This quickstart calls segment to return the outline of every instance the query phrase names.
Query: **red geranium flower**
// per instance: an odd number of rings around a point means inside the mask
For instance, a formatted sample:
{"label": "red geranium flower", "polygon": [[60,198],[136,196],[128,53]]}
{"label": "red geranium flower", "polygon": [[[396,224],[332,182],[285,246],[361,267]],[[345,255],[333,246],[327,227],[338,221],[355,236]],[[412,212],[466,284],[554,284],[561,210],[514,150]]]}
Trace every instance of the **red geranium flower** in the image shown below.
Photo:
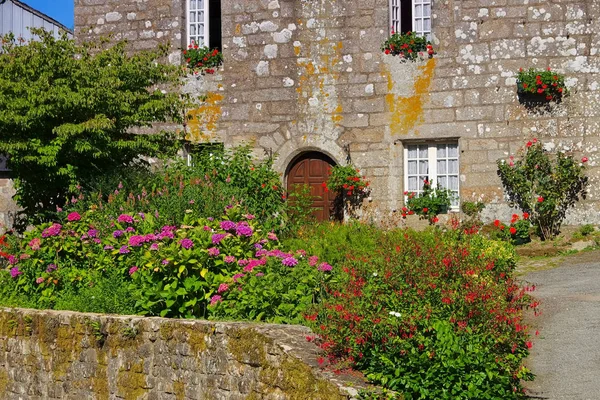
{"label": "red geranium flower", "polygon": [[542,203],[544,200],[545,199],[541,196],[539,196],[537,200],[539,203]]}
{"label": "red geranium flower", "polygon": [[498,227],[500,226],[500,222],[497,218],[494,222],[494,224],[497,228]]}
{"label": "red geranium flower", "polygon": [[510,231],[511,235],[515,235],[517,231],[518,230],[514,227],[510,227]]}

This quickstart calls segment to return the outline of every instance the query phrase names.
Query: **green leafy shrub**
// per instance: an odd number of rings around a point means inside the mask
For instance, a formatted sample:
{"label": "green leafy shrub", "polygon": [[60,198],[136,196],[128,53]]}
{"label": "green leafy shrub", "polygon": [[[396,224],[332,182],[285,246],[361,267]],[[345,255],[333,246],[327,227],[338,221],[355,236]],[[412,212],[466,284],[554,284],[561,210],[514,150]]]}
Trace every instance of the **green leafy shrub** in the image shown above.
{"label": "green leafy shrub", "polygon": [[419,59],[432,58],[434,54],[433,48],[430,42],[425,37],[417,35],[415,32],[402,33],[398,32],[392,32],[391,36],[385,41],[382,47],[382,51],[386,54],[389,54],[413,61]]}
{"label": "green leafy shrub", "polygon": [[582,235],[581,236],[585,237],[591,234],[595,231],[595,228],[593,224],[586,224],[580,227],[578,232]]}
{"label": "green leafy shrub", "polygon": [[533,375],[521,364],[531,347],[522,318],[522,310],[532,302],[526,288],[522,288],[510,277],[515,265],[515,252],[508,244],[486,240],[478,235],[463,235],[460,230],[441,234],[435,230],[421,233],[400,230],[375,234],[375,245],[367,251],[346,246],[346,260],[335,267],[340,271],[326,287],[328,295],[305,319],[322,336],[322,346],[331,362],[339,366],[345,365],[360,369],[374,382],[402,393],[406,399],[420,398],[437,399],[486,398],[505,399],[522,397],[521,379],[531,379]]}
{"label": "green leafy shrub", "polygon": [[183,50],[183,55],[186,61],[188,68],[196,72],[210,74],[214,74],[216,69],[223,63],[223,54],[217,49],[211,49],[205,46],[201,47],[195,44],[194,45],[190,44],[187,50]]}
{"label": "green leafy shrub", "polygon": [[326,263],[320,262],[317,256],[307,256],[305,251],[300,250],[293,253],[282,254],[283,261],[273,258],[263,265],[258,265],[249,273],[239,274],[224,293],[222,301],[211,307],[211,316],[218,319],[251,320],[279,323],[287,323],[298,324],[304,322],[304,315],[310,306],[316,303],[322,294],[323,284],[328,281],[331,276],[332,266]]}
{"label": "green leafy shrub", "polygon": [[523,213],[522,218],[517,214],[513,214],[510,224],[508,228],[497,219],[493,223],[497,230],[490,236],[494,239],[499,240],[505,240],[510,242],[515,245],[520,245],[528,243],[531,241],[530,229],[531,225],[528,213]]}
{"label": "green leafy shrub", "polygon": [[432,186],[432,182],[424,181],[423,190],[421,193],[417,194],[413,192],[405,192],[406,197],[407,196],[406,207],[402,209],[402,216],[404,219],[408,215],[414,214],[418,215],[423,219],[428,219],[431,225],[438,222],[437,215],[447,212],[451,204],[451,200],[453,195],[450,190],[441,188],[439,184],[435,190]]}
{"label": "green leafy shrub", "polygon": [[517,76],[517,82],[519,90],[523,92],[541,95],[543,95],[547,101],[560,99],[563,95],[567,95],[568,91],[565,85],[564,79],[564,75],[558,73],[553,71],[549,68],[546,70],[539,70],[532,68],[525,70],[521,68]]}
{"label": "green leafy shrub", "polygon": [[469,201],[463,201],[461,204],[461,210],[466,217],[463,220],[461,224],[462,229],[468,232],[474,233],[480,229],[483,225],[483,222],[481,218],[481,213],[485,207],[485,203],[480,201],[473,202]]}
{"label": "green leafy shrub", "polygon": [[560,233],[560,228],[568,209],[574,206],[580,198],[585,198],[588,179],[585,174],[585,156],[580,164],[571,156],[559,151],[554,155],[550,155],[536,139],[526,144],[521,158],[517,159],[511,156],[508,162],[498,160],[498,172],[511,206],[516,206],[529,215],[531,223],[537,228],[539,236],[544,240],[553,238]]}
{"label": "green leafy shrub", "polygon": [[164,48],[151,52],[136,52],[134,56],[127,53],[126,42],[77,44],[65,34],[57,40],[52,33],[39,29],[32,29],[32,34],[38,38],[25,44],[18,43],[12,35],[4,36],[0,52],[0,154],[8,155],[8,165],[15,180],[16,192],[15,200],[29,219],[18,226],[24,229],[28,224],[52,219],[56,207],[62,207],[66,197],[76,196],[100,175],[112,175],[140,161],[143,156],[157,157],[174,155],[180,146],[173,131],[141,135],[132,133],[133,128],[148,127],[161,122],[183,122],[187,101],[179,94],[180,68],[156,61],[168,53]]}
{"label": "green leafy shrub", "polygon": [[90,208],[103,215],[108,219],[114,218],[122,213],[151,213],[160,224],[180,226],[185,218],[199,218],[218,217],[226,206],[233,203],[238,203],[249,213],[255,216],[265,229],[285,230],[290,217],[280,182],[280,176],[272,167],[272,160],[256,161],[251,157],[251,150],[247,145],[222,152],[204,152],[196,157],[192,166],[188,166],[179,161],[153,173],[135,170],[121,181],[110,179],[97,183],[93,192],[89,195],[75,199],[59,216],[63,217],[70,211],[84,212]]}

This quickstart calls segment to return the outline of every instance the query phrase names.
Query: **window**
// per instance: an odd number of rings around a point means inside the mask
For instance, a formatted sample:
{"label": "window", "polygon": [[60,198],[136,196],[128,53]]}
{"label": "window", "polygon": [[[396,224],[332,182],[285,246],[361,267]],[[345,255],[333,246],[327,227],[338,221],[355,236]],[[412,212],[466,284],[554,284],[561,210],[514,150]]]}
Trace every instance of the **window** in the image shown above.
{"label": "window", "polygon": [[413,31],[419,35],[424,36],[428,39],[431,39],[431,0],[390,0],[390,23],[394,32],[406,32]]}
{"label": "window", "polygon": [[7,165],[8,157],[4,155],[0,154],[0,175],[2,175],[2,173],[7,173],[9,170]]}
{"label": "window", "polygon": [[422,193],[423,181],[428,180],[432,182],[434,186],[440,185],[442,187],[451,190],[454,196],[451,206],[453,210],[458,209],[459,203],[459,153],[458,143],[439,143],[413,144],[405,145],[404,151],[405,189],[410,192]]}
{"label": "window", "polygon": [[196,162],[200,161],[205,158],[222,157],[225,151],[223,143],[215,142],[209,142],[207,143],[186,143],[184,146],[184,158],[188,166],[193,166]]}
{"label": "window", "polygon": [[187,0],[187,30],[188,44],[197,44],[200,46],[206,46],[212,49],[216,48],[220,51],[222,50],[221,19],[221,0]]}

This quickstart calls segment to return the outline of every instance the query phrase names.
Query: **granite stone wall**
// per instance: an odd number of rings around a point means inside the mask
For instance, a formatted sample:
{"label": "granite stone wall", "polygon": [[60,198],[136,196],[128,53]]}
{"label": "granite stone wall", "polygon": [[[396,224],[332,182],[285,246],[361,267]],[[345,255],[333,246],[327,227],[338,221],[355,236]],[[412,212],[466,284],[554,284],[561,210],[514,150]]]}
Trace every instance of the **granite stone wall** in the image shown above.
{"label": "granite stone wall", "polygon": [[297,326],[269,325],[115,316],[15,309],[0,309],[0,398],[8,400],[17,399],[123,399],[127,400],[142,399],[170,400],[199,399],[213,400],[260,399],[321,399],[325,400],[350,399],[364,384],[355,378],[325,372],[318,368],[318,347],[306,340],[306,335],[312,335],[308,328]]}
{"label": "granite stone wall", "polygon": [[[492,204],[485,209],[487,219],[498,217],[510,218],[511,211],[503,199],[501,184],[496,174],[496,161],[516,153],[528,139],[539,138],[551,149],[558,149],[589,158],[590,188],[588,198],[568,214],[567,223],[600,223],[600,156],[598,150],[600,137],[600,2],[589,0],[493,0],[433,1],[433,41],[437,54],[433,59],[408,64],[379,50],[389,31],[388,0],[222,0],[224,67],[214,76],[191,77],[186,89],[207,96],[193,113],[196,117],[187,128],[191,141],[221,141],[231,146],[243,142],[253,142],[258,156],[277,153],[276,166],[283,175],[296,155],[313,150],[324,152],[340,164],[350,157],[372,183],[373,189],[367,215],[374,220],[386,220],[403,205],[403,147],[412,141],[458,140],[460,148],[460,180],[462,200],[482,199]],[[180,62],[178,49],[185,45],[185,0],[76,0],[76,36],[79,41],[113,32],[115,38],[129,37],[132,50],[152,47],[161,41],[171,46],[171,63]],[[517,100],[515,76],[520,68],[549,68],[565,74],[571,94],[560,103],[538,110],[527,109]]]}

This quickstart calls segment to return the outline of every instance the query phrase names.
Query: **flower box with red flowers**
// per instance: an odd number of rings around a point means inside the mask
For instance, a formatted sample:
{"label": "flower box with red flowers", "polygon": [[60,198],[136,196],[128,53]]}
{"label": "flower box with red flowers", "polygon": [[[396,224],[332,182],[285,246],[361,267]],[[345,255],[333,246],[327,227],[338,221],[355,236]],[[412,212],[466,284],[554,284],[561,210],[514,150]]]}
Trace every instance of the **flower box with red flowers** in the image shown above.
{"label": "flower box with red flowers", "polygon": [[413,32],[401,33],[392,31],[391,35],[384,43],[381,50],[386,54],[397,56],[404,59],[414,61],[420,59],[432,58],[435,53],[431,44],[425,37],[420,36]]}
{"label": "flower box with red flowers", "polygon": [[526,102],[543,103],[552,101],[558,103],[562,100],[562,97],[568,94],[568,90],[565,85],[564,79],[564,75],[557,73],[549,68],[545,71],[531,68],[527,70],[520,69],[517,78],[517,91],[520,102]]}
{"label": "flower box with red flowers", "polygon": [[187,49],[182,52],[187,65],[187,67],[195,73],[208,74],[214,74],[223,61],[223,55],[219,50],[206,47],[202,47],[195,44],[190,44]]}

